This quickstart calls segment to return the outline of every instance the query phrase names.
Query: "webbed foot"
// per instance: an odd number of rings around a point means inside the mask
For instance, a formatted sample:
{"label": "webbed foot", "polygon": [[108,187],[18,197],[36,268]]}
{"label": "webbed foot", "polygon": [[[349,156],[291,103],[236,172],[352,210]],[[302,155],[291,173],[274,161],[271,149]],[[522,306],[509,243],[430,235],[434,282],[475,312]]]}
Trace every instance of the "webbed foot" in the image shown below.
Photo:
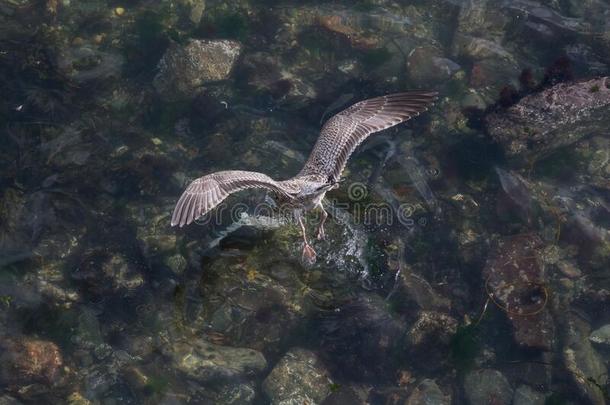
{"label": "webbed foot", "polygon": [[324,240],[325,238],[325,231],[323,225],[321,225],[318,227],[317,238],[319,240]]}
{"label": "webbed foot", "polygon": [[304,265],[308,267],[313,265],[315,263],[316,259],[316,253],[314,249],[307,243],[305,243],[303,249],[302,256],[301,260],[303,264]]}

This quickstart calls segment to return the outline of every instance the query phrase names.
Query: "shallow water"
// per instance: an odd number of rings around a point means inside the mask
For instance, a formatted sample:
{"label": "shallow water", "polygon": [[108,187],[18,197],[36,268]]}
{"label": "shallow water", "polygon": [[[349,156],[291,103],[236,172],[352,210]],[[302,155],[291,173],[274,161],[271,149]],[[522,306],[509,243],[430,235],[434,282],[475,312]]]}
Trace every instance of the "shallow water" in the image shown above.
{"label": "shallow water", "polygon": [[[609,401],[610,327],[610,82],[597,79],[610,74],[610,3],[606,0],[472,0],[315,2],[178,0],[153,2],[136,1],[0,0],[0,390],[0,403],[409,404],[603,404]],[[169,227],[173,206],[190,181],[215,170],[256,170],[280,180],[298,173],[318,136],[321,123],[353,103],[380,95],[416,89],[439,91],[439,99],[427,113],[368,139],[350,159],[339,189],[329,192],[324,204],[330,215],[324,240],[312,242],[318,256],[314,266],[302,265],[299,226],[281,214],[265,191],[247,191],[232,196],[214,212],[185,228]],[[306,227],[312,240],[320,215],[308,213]]]}

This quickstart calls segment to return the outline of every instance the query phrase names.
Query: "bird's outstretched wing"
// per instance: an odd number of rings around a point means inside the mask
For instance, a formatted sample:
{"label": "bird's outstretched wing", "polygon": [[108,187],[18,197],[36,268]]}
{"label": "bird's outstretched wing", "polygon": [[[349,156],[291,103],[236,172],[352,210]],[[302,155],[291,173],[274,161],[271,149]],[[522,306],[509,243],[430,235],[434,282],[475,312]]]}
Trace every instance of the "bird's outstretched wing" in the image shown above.
{"label": "bird's outstretched wing", "polygon": [[298,192],[298,187],[287,182],[277,182],[265,174],[247,171],[220,171],[199,178],[190,183],[176,204],[171,221],[172,226],[182,226],[190,224],[197,218],[213,209],[232,193],[249,188],[265,188],[284,195]]}
{"label": "bird's outstretched wing", "polygon": [[414,91],[383,96],[361,101],[334,116],[326,122],[316,143],[300,175],[310,175],[314,174],[331,177],[337,182],[346,164],[349,157],[360,143],[373,133],[386,129],[406,121],[418,115],[426,110],[436,98],[437,92]]}

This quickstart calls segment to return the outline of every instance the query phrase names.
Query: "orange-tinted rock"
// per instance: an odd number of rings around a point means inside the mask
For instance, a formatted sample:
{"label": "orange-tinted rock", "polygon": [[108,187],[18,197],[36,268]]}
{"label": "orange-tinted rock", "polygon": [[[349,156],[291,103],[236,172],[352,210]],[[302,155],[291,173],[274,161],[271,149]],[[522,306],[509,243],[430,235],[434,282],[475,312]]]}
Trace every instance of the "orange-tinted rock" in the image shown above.
{"label": "orange-tinted rock", "polygon": [[373,49],[379,47],[380,41],[373,37],[368,36],[348,25],[349,21],[347,21],[339,15],[332,15],[330,16],[321,16],[319,19],[319,24],[324,28],[349,40],[351,46],[357,49]]}
{"label": "orange-tinted rock", "polygon": [[22,385],[34,383],[38,383],[51,384],[57,380],[63,363],[61,354],[57,345],[53,342],[25,337],[19,338],[9,338],[0,340],[0,383],[10,385]]}

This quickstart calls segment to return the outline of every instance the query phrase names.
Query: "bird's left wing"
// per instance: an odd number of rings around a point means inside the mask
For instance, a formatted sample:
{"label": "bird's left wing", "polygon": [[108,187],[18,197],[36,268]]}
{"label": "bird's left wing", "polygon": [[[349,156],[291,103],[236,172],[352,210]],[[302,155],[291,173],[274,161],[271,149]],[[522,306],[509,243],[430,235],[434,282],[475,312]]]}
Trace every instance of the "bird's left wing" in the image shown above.
{"label": "bird's left wing", "polygon": [[360,143],[373,133],[386,129],[406,121],[418,115],[426,110],[436,98],[437,92],[415,91],[383,96],[361,101],[334,116],[326,122],[316,143],[300,175],[320,175],[338,180],[346,164],[349,157]]}
{"label": "bird's left wing", "polygon": [[293,194],[299,191],[298,186],[286,181],[279,182],[262,173],[247,171],[220,171],[198,178],[190,183],[176,204],[171,221],[172,226],[182,226],[190,224],[196,219],[210,211],[231,194],[249,188],[264,188],[285,195]]}

